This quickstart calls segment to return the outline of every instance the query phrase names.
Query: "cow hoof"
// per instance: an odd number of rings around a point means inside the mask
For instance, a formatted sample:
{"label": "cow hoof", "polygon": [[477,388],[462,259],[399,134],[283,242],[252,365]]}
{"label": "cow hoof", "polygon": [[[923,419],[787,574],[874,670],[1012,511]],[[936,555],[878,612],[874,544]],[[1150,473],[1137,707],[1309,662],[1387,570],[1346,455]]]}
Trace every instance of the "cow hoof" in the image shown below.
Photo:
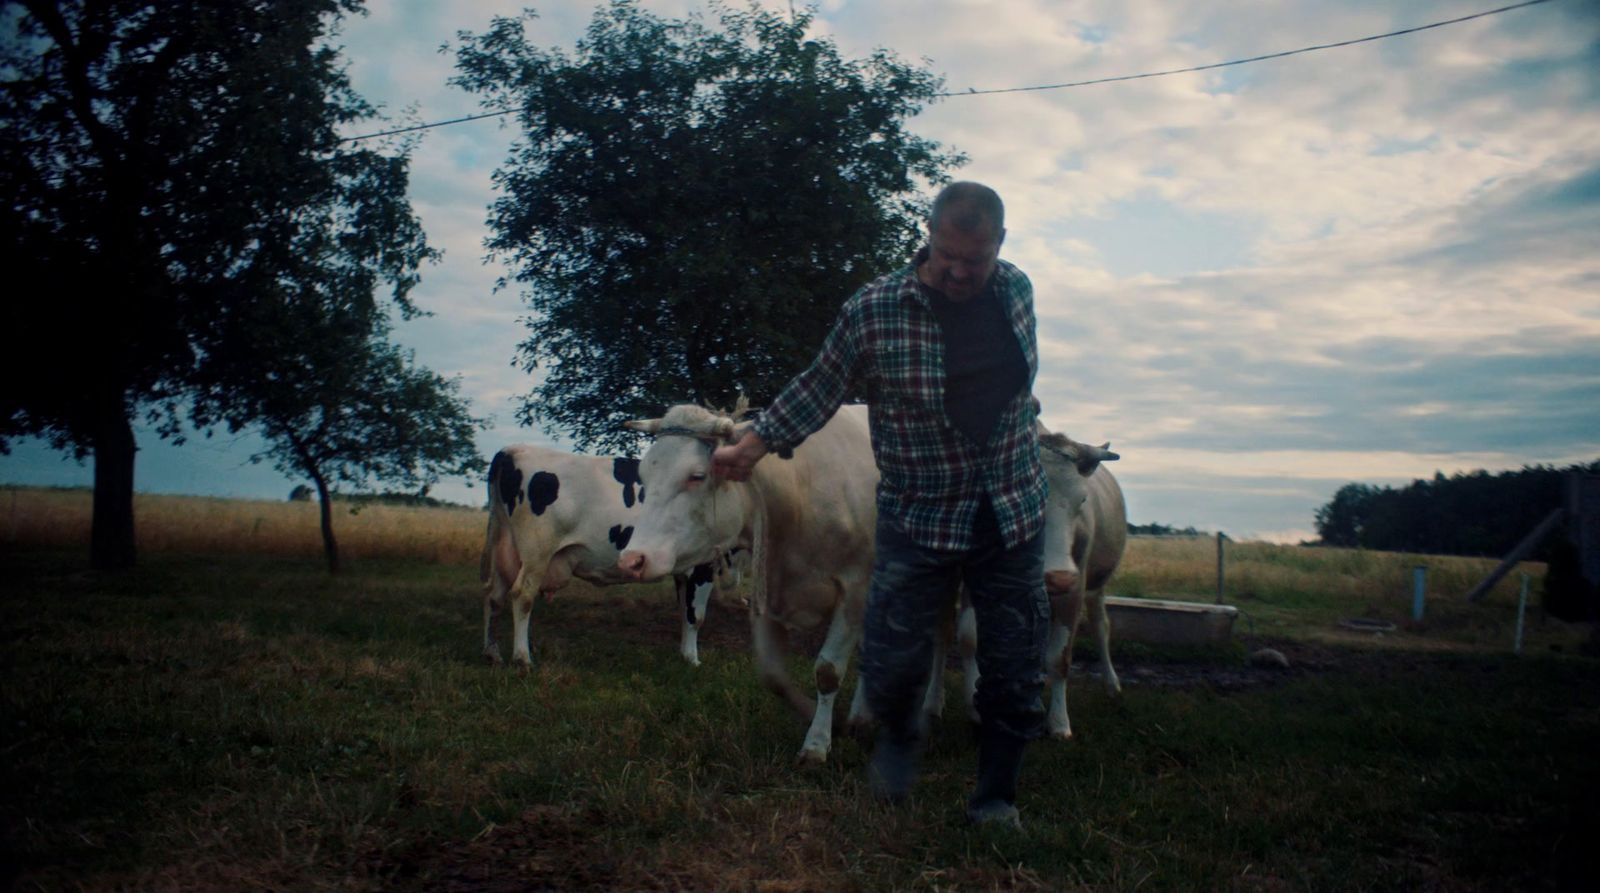
{"label": "cow hoof", "polygon": [[873,721],[869,718],[852,716],[847,721],[845,727],[847,733],[858,740],[866,741],[870,739],[874,726]]}
{"label": "cow hoof", "polygon": [[796,761],[797,764],[803,766],[823,766],[826,762],[827,756],[826,751],[821,751],[810,749],[803,749],[797,754]]}
{"label": "cow hoof", "polygon": [[485,652],[484,657],[489,665],[492,667],[498,667],[502,665],[503,661],[501,655],[495,652]]}

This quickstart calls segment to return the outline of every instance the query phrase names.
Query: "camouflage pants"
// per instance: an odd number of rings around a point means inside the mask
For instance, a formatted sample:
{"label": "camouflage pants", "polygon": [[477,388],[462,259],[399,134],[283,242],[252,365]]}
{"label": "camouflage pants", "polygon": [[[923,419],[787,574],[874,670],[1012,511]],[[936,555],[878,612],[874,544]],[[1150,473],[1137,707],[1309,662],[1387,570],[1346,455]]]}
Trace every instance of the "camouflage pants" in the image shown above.
{"label": "camouflage pants", "polygon": [[979,543],[967,551],[941,551],[924,548],[908,538],[895,519],[880,514],[876,530],[876,560],[866,609],[861,654],[861,677],[868,705],[891,737],[914,739],[920,724],[917,713],[926,684],[936,635],[959,584],[964,583],[976,614],[978,634],[976,659],[981,673],[974,704],[985,724],[1027,740],[1044,735],[1043,655],[1049,624],[1049,605],[1043,584],[1043,536],[1007,550],[986,504],[974,528]]}

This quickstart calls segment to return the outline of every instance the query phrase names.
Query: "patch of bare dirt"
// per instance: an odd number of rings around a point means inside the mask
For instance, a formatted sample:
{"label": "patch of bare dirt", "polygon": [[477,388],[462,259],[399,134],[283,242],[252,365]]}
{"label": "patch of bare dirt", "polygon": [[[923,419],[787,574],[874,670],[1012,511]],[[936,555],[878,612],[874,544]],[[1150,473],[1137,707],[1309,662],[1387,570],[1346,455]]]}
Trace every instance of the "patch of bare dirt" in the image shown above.
{"label": "patch of bare dirt", "polygon": [[[1123,686],[1204,687],[1229,691],[1276,685],[1296,678],[1336,671],[1392,672],[1432,658],[1426,654],[1394,649],[1345,647],[1314,641],[1252,637],[1242,637],[1243,650],[1238,658],[1224,652],[1215,661],[1193,656],[1170,658],[1159,655],[1117,656],[1113,640],[1114,663]],[[639,643],[642,647],[675,648],[680,634],[680,618],[669,591],[665,596],[649,599],[602,593],[584,601],[592,606],[596,619],[603,618],[609,635],[617,635]],[[750,629],[746,607],[735,598],[725,597],[711,605],[698,636],[702,654],[711,651],[742,655],[750,654]],[[791,654],[810,655],[820,648],[826,629],[790,632],[789,647]],[[1074,661],[1072,672],[1075,683],[1102,678],[1102,670],[1096,659]],[[1249,661],[1246,656],[1264,647],[1277,651],[1287,659],[1287,667]],[[959,656],[952,652],[948,669],[961,670]]]}
{"label": "patch of bare dirt", "polygon": [[[1278,652],[1285,660],[1287,667],[1267,660],[1221,657],[1213,661],[1200,658],[1168,658],[1160,656],[1114,657],[1117,674],[1124,687],[1146,686],[1184,688],[1208,687],[1220,691],[1236,691],[1280,684],[1297,679],[1329,673],[1370,674],[1385,676],[1417,670],[1451,657],[1449,652],[1423,652],[1392,649],[1331,646],[1324,643],[1285,639],[1266,640],[1253,637],[1243,641],[1245,656],[1266,648]],[[1099,661],[1074,661],[1072,672],[1076,684],[1103,678]]]}

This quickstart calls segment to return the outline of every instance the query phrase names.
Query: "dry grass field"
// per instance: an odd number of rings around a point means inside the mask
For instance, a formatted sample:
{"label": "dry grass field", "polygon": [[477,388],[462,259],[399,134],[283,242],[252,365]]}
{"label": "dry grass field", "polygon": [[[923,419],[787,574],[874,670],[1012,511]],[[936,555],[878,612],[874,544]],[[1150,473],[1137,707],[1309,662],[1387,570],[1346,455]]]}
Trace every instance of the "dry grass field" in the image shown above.
{"label": "dry grass field", "polygon": [[[1532,647],[1574,639],[1571,627],[1538,622],[1539,583],[1544,565],[1529,561],[1502,580],[1480,605],[1466,605],[1460,599],[1498,563],[1492,559],[1315,548],[1252,542],[1226,544],[1225,602],[1242,610],[1241,629],[1268,635],[1290,633],[1335,641],[1373,640],[1373,635],[1342,630],[1337,621],[1352,617],[1387,620],[1401,627],[1399,639],[1420,646],[1504,648],[1509,644],[1522,573],[1531,579],[1528,641]],[[317,503],[142,494],[136,497],[136,535],[142,552],[185,554],[244,554],[319,560],[322,554]],[[422,508],[369,504],[352,512],[350,505],[335,503],[333,525],[345,562],[382,559],[477,567],[483,543],[486,512],[464,507]],[[1211,537],[1134,537],[1110,590],[1115,595],[1211,602],[1215,599],[1216,545]],[[88,543],[92,495],[84,489],[0,488],[0,546],[70,547]],[[1413,567],[1427,566],[1427,606],[1422,624],[1411,621]]]}
{"label": "dry grass field", "polygon": [[[136,537],[140,552],[253,554],[283,557],[319,558],[322,554],[318,503],[231,499],[178,495],[137,494],[135,499]],[[355,560],[366,558],[403,558],[432,563],[476,565],[484,542],[485,513],[473,509],[363,505],[353,512],[349,504],[335,502],[333,524],[342,557]],[[88,490],[0,487],[0,546],[68,546],[88,543],[92,510],[92,495]]]}
{"label": "dry grass field", "polygon": [[[88,494],[7,489],[0,504],[0,887],[23,890],[724,890],[785,892],[853,890],[1554,890],[1587,888],[1599,873],[1596,738],[1600,733],[1600,662],[1583,652],[1588,629],[1531,614],[1525,654],[1510,655],[1517,575],[1477,606],[1459,598],[1494,562],[1230,543],[1227,601],[1244,611],[1233,646],[1184,650],[1113,642],[1126,691],[1113,699],[1084,671],[1071,695],[1075,740],[1036,744],[1025,767],[1022,833],[963,827],[958,818],[975,757],[965,720],[950,710],[936,729],[916,796],[900,809],[874,804],[861,781],[868,747],[842,735],[826,767],[794,765],[803,727],[751,672],[746,624],[732,596],[713,608],[696,669],[678,657],[671,586],[572,587],[534,610],[532,671],[487,668],[479,657],[481,512],[372,507],[336,520],[352,560],[337,578],[322,567],[313,505],[141,496],[139,568],[119,575],[84,571]],[[1114,588],[1119,594],[1211,599],[1214,585],[1214,540],[1136,540]],[[1430,598],[1424,623],[1409,624],[1411,566],[1430,566]],[[1356,615],[1392,620],[1398,629],[1382,637],[1341,630],[1338,620]],[[1289,670],[1251,667],[1245,656],[1264,645],[1288,654]]]}

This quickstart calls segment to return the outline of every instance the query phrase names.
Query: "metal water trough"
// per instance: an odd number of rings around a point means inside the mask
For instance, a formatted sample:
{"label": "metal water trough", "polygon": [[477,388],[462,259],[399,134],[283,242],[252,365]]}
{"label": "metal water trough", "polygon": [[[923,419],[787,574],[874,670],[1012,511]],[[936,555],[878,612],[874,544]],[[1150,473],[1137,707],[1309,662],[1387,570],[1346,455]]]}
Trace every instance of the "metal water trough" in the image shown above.
{"label": "metal water trough", "polygon": [[1238,612],[1234,606],[1172,600],[1107,596],[1106,605],[1114,639],[1161,644],[1224,644],[1230,641],[1234,622]]}

